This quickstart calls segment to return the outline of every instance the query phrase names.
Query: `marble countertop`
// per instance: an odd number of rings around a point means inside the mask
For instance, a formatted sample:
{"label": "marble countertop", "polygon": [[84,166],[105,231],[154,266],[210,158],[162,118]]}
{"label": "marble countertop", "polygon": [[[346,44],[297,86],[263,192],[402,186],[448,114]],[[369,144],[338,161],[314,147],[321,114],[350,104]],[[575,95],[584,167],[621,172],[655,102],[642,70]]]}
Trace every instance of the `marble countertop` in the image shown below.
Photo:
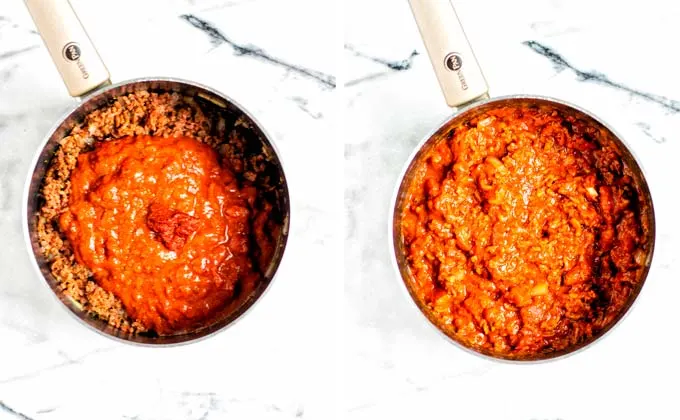
{"label": "marble countertop", "polygon": [[329,136],[334,85],[334,52],[327,47],[333,42],[331,2],[314,0],[184,0],[112,1],[70,0],[116,81],[145,76],[175,76],[203,83],[229,95],[254,114],[273,137],[285,166],[291,192],[291,231],[286,253],[275,282],[253,311],[228,330],[196,344],[164,349],[141,348],[114,342],[84,328],[62,308],[32,269],[23,241],[20,210],[22,192],[31,159],[53,123],[77,102],[69,97],[21,0],[3,0],[0,12],[0,188],[0,419],[188,420],[330,418],[333,411],[334,341],[333,318],[316,316],[332,304],[340,269],[330,269],[337,260],[328,251],[340,236],[334,229],[341,202],[340,184],[328,189],[334,178],[310,177],[308,173],[342,172],[341,160],[308,159],[312,156],[342,155],[342,147]]}
{"label": "marble countertop", "polygon": [[441,337],[407,299],[390,262],[387,244],[387,211],[400,170],[418,142],[452,113],[443,99],[406,1],[380,0],[346,0],[345,62],[347,85],[344,96],[346,129],[345,136],[345,325],[346,407],[348,419],[429,418],[528,420],[556,420],[680,418],[676,397],[680,372],[676,309],[680,288],[678,199],[674,171],[680,150],[680,83],[676,83],[680,64],[667,47],[680,38],[679,3],[657,0],[642,3],[580,0],[521,1],[481,0],[455,0],[458,13],[489,83],[492,96],[521,93],[545,95],[569,101],[593,112],[617,130],[641,160],[655,201],[658,234],[653,265],[646,284],[633,310],[605,339],[586,351],[559,361],[525,366],[492,362],[464,352]]}
{"label": "marble countertop", "polygon": [[[645,169],[655,203],[658,233],[653,267],[635,308],[609,336],[588,350],[560,361],[526,366],[498,363],[471,355],[449,344],[427,323],[407,299],[392,268],[387,247],[387,210],[399,172],[418,141],[453,112],[445,105],[406,1],[382,0],[344,0],[344,50],[338,57],[336,0],[167,0],[71,1],[116,81],[145,76],[175,76],[200,82],[228,94],[252,112],[274,137],[289,178],[293,214],[289,244],[276,280],[253,312],[225,332],[191,345],[161,349],[143,348],[117,343],[83,328],[62,308],[32,270],[21,232],[21,196],[31,158],[54,122],[76,103],[68,96],[20,0],[5,0],[0,11],[0,268],[0,420],[123,419],[149,420],[278,419],[365,419],[442,417],[469,420],[588,420],[680,417],[675,401],[680,369],[674,310],[680,291],[678,259],[675,252],[680,246],[679,204],[671,171],[680,152],[680,84],[675,81],[680,67],[669,45],[680,36],[680,5],[663,0],[648,0],[643,4],[578,0],[456,0],[457,9],[494,95],[521,93],[548,95],[580,105],[607,121],[631,147]],[[344,274],[337,258],[344,247]]]}

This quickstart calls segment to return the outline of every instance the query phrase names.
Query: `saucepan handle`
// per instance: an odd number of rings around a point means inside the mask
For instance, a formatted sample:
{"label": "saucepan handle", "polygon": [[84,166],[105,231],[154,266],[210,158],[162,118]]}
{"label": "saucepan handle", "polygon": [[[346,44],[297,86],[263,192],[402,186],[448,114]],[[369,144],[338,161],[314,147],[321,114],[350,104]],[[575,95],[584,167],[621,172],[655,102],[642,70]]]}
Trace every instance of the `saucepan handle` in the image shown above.
{"label": "saucepan handle", "polygon": [[100,86],[109,83],[110,76],[107,69],[70,4],[67,0],[24,0],[39,32],[71,96],[78,97],[85,95]]}
{"label": "saucepan handle", "polygon": [[452,107],[457,107],[488,95],[488,86],[480,67],[460,23],[454,8],[450,0],[409,0],[411,8],[438,80],[448,105]]}

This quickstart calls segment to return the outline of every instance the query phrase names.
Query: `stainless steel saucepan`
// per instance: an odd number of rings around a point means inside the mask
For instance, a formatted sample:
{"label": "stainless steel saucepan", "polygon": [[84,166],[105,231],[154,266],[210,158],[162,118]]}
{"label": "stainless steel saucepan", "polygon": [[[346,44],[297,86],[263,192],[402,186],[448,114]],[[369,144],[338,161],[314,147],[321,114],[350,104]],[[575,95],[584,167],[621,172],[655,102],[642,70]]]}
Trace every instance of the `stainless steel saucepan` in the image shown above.
{"label": "stainless steel saucepan", "polygon": [[442,328],[429,308],[418,299],[413,288],[413,278],[410,272],[400,226],[402,212],[408,200],[408,190],[414,175],[414,169],[420,166],[434,147],[456,128],[489,111],[508,106],[535,106],[555,110],[566,116],[572,116],[604,131],[619,150],[626,165],[632,170],[645,198],[650,206],[648,214],[649,238],[649,250],[639,285],[631,295],[617,319],[589,340],[574,347],[561,351],[520,360],[524,362],[559,358],[588,346],[602,337],[628,313],[643,286],[651,264],[655,239],[655,222],[651,196],[643,171],[630,150],[613,129],[591,113],[579,107],[560,100],[540,96],[526,95],[515,95],[489,99],[488,86],[450,0],[408,0],[447,104],[451,107],[458,108],[456,113],[447,119],[424,138],[413,152],[400,175],[391,205],[388,223],[391,257],[403,285],[411,300],[433,326],[453,343],[476,354],[490,357],[496,360],[506,359],[493,354],[484,354],[468,348],[457,341],[452,333]]}
{"label": "stainless steel saucepan", "polygon": [[[275,147],[270,137],[250,113],[229,97],[211,88],[190,81],[167,78],[146,78],[127,81],[111,85],[109,73],[68,1],[64,0],[26,0],[26,4],[58,70],[71,96],[79,99],[78,103],[55,124],[36,153],[26,185],[23,202],[23,222],[26,241],[33,264],[46,283],[72,315],[84,324],[107,336],[127,342],[148,345],[169,345],[190,342],[213,334],[224,329],[242,317],[267,290],[275,275],[284,253],[288,236],[290,212],[288,187],[282,165]],[[213,324],[187,334],[157,337],[123,333],[105,322],[88,316],[79,305],[58,291],[58,282],[53,278],[48,264],[41,252],[36,229],[36,215],[43,201],[40,191],[45,173],[51,159],[64,137],[90,113],[104,106],[117,97],[139,91],[161,92],[174,92],[191,99],[204,109],[221,117],[228,122],[243,121],[241,134],[247,142],[247,151],[267,157],[267,170],[276,187],[272,194],[275,210],[273,214],[281,224],[282,228],[270,263],[263,271],[263,279],[255,290],[233,311]]]}

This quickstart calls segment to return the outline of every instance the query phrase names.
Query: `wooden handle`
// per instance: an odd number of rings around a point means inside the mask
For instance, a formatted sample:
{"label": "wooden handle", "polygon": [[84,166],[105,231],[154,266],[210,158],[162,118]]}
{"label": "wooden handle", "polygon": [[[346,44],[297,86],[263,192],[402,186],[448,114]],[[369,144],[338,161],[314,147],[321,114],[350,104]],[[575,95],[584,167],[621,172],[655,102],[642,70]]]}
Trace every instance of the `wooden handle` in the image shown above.
{"label": "wooden handle", "polygon": [[458,107],[488,94],[488,86],[450,0],[409,0],[411,8],[443,93],[448,105],[452,107]]}
{"label": "wooden handle", "polygon": [[108,71],[78,18],[68,0],[24,0],[39,32],[71,96],[78,97],[85,95],[101,85],[109,82],[110,76]]}

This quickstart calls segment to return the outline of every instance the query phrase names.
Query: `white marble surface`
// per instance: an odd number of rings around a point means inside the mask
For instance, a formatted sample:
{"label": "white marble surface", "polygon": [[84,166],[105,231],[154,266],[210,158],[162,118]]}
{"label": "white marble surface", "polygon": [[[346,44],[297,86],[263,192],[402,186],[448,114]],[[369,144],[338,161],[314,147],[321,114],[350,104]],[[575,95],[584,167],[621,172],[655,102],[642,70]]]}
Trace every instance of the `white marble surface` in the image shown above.
{"label": "white marble surface", "polygon": [[[492,95],[532,93],[558,97],[586,107],[611,124],[631,146],[646,170],[656,205],[658,234],[654,265],[634,311],[606,339],[589,350],[558,362],[523,366],[494,363],[463,352],[442,339],[408,302],[388,259],[386,227],[389,201],[401,167],[421,137],[452,113],[444,104],[405,0],[344,0],[345,51],[337,61],[335,0],[71,0],[117,82],[140,76],[177,76],[201,82],[229,94],[251,111],[275,137],[291,185],[293,214],[291,238],[278,277],[262,301],[247,317],[225,332],[197,344],[167,349],[140,348],[113,342],[83,328],[63,310],[33,272],[23,242],[20,220],[21,193],[31,157],[54,121],[72,105],[20,0],[0,1],[0,233],[0,419],[100,419],[175,420],[330,418],[368,419],[441,417],[468,420],[583,420],[680,418],[676,397],[679,373],[676,301],[680,291],[678,203],[674,169],[680,146],[680,84],[676,82],[680,67],[672,47],[679,36],[680,5],[666,0],[649,0],[643,3],[575,0],[456,0],[458,11],[492,89]],[[227,40],[193,26],[181,15],[191,15],[213,25]],[[347,84],[341,99],[330,86],[337,67]],[[335,101],[343,101],[345,128],[340,130],[334,117]],[[335,251],[344,240],[344,280]],[[344,236],[339,234],[342,219],[339,198],[344,184]],[[538,53],[542,46],[552,50],[568,63]],[[344,138],[344,179],[342,172],[340,131]],[[230,42],[249,48],[250,54],[240,54]],[[335,300],[344,289],[343,308]]]}
{"label": "white marble surface", "polygon": [[[583,353],[555,362],[526,366],[501,364],[475,357],[451,345],[434,330],[404,296],[389,260],[387,241],[387,208],[400,170],[418,141],[452,112],[445,105],[406,1],[380,0],[347,0],[345,67],[347,71],[345,120],[352,123],[345,136],[345,323],[346,407],[348,419],[426,418],[514,420],[680,419],[677,394],[680,371],[677,300],[680,293],[678,251],[680,232],[678,219],[677,160],[680,150],[680,102],[680,83],[676,82],[680,64],[671,47],[680,36],[680,4],[669,1],[624,2],[581,0],[455,0],[458,12],[491,87],[492,96],[519,93],[549,95],[583,106],[610,123],[633,149],[647,173],[656,207],[658,237],[654,263],[644,289],[630,315],[605,339]],[[573,67],[559,66],[525,44],[529,40],[552,49]],[[416,50],[410,69],[395,71],[373,59],[399,64]]]}
{"label": "white marble surface", "polygon": [[[273,136],[284,162],[292,194],[291,232],[287,250],[275,282],[253,311],[228,330],[197,344],[165,349],[140,348],[114,342],[84,328],[62,309],[31,268],[22,237],[20,211],[22,190],[31,159],[53,122],[76,102],[69,98],[21,0],[0,1],[0,251],[0,419],[72,420],[85,419],[187,420],[330,418],[334,410],[334,350],[333,316],[318,316],[333,310],[333,287],[341,281],[330,248],[342,239],[334,227],[341,191],[339,178],[308,175],[312,173],[341,173],[341,159],[323,159],[331,154],[342,156],[342,146],[326,134],[330,131],[334,54],[328,47],[335,35],[331,1],[307,0],[145,0],[71,0],[116,81],[145,76],[177,76],[209,85],[233,97],[254,114]],[[190,14],[213,24],[229,40],[296,67],[317,72],[310,76],[251,54],[238,54],[225,40],[215,40],[179,16]]]}

